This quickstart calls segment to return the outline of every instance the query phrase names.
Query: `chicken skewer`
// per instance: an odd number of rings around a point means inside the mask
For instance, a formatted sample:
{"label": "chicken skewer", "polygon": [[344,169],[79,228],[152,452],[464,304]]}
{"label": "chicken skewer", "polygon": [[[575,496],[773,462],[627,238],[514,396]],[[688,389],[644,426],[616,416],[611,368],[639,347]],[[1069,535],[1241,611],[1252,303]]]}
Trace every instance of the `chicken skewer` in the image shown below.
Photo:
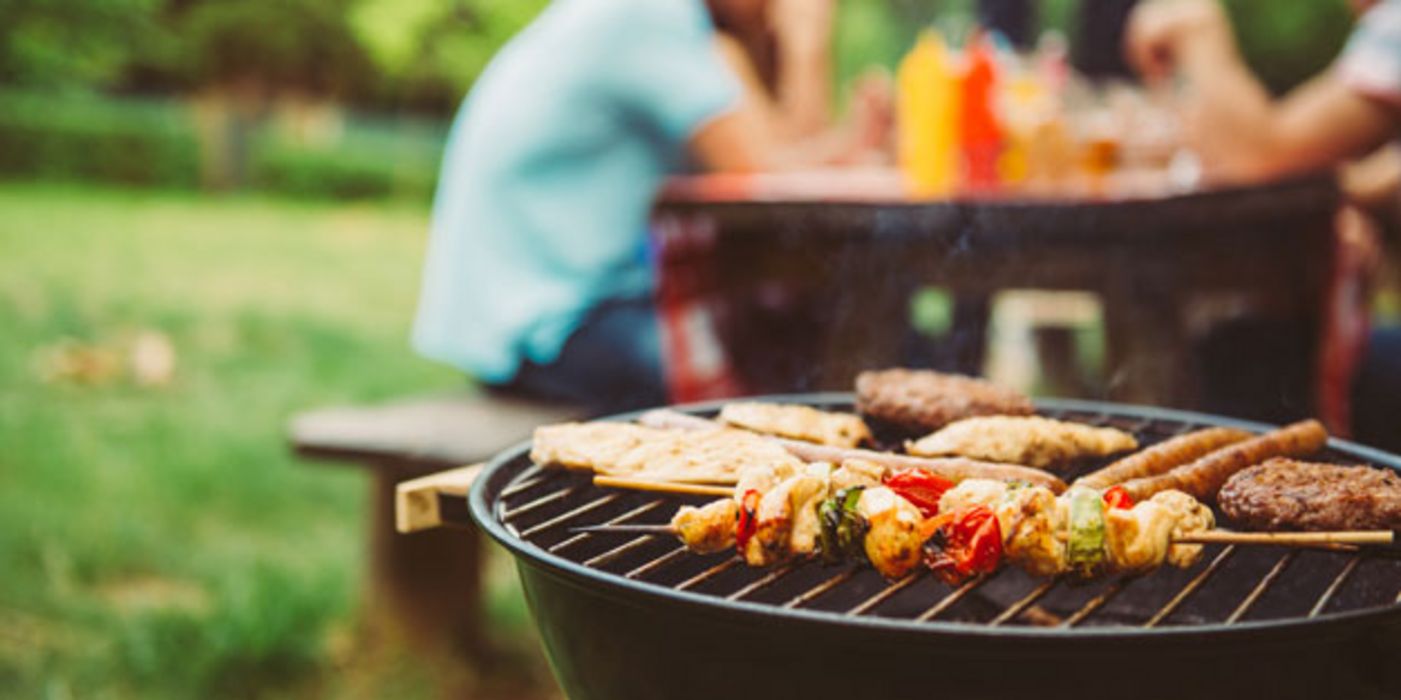
{"label": "chicken skewer", "polygon": [[[1201,547],[1182,538],[1213,528],[1214,520],[1207,508],[1181,492],[1163,493],[1142,504],[1125,503],[1123,493],[1081,488],[1060,497],[1043,487],[972,478],[956,485],[931,474],[906,472],[892,475],[877,464],[849,460],[835,470],[825,464],[812,465],[800,473],[789,475],[765,489],[749,488],[701,507],[683,506],[663,529],[677,536],[690,550],[705,554],[735,547],[748,564],[761,567],[793,558],[820,556],[828,562],[863,558],[887,578],[901,578],[923,562],[950,581],[996,568],[1004,559],[1042,577],[1070,573],[1088,577],[1107,571],[1142,571],[1163,565],[1190,566],[1200,555]],[[635,526],[615,531],[658,532],[657,526]],[[762,486],[760,477],[750,478],[753,486]]]}

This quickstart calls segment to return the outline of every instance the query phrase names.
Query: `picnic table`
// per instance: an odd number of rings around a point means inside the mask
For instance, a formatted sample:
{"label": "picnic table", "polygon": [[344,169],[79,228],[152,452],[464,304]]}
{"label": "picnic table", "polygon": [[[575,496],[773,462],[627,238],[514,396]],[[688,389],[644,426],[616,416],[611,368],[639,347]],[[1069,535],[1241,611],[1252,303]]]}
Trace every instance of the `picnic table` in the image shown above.
{"label": "picnic table", "polygon": [[[888,175],[827,173],[790,176],[693,176],[674,179],[663,191],[653,217],[661,313],[675,399],[682,401],[738,394],[847,388],[861,369],[904,364],[912,295],[922,287],[940,287],[955,298],[954,326],[977,339],[985,328],[989,298],[1004,289],[1079,290],[1096,294],[1101,302],[1106,340],[1106,398],[1118,401],[1190,408],[1214,408],[1272,418],[1312,413],[1321,392],[1320,366],[1329,304],[1340,194],[1331,176],[1307,176],[1254,186],[1164,194],[1050,200],[985,196],[933,201],[910,200]],[[1202,357],[1203,340],[1223,324],[1239,318],[1265,319],[1270,332],[1237,332],[1213,358]],[[975,341],[944,368],[979,374],[984,344]],[[1266,404],[1255,410],[1220,405],[1221,401]],[[1292,368],[1264,376],[1260,368]]]}

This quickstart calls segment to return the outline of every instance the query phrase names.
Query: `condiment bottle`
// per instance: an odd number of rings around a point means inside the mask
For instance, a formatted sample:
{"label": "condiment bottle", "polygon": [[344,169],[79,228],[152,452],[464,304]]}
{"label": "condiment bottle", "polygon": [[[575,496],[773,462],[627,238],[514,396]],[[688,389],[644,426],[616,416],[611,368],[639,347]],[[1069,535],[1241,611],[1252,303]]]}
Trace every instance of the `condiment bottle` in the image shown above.
{"label": "condiment bottle", "polygon": [[901,63],[898,72],[898,158],[911,194],[918,197],[946,196],[955,188],[957,169],[957,68],[942,38],[934,31],[925,31]]}
{"label": "condiment bottle", "polygon": [[993,102],[997,78],[993,57],[990,48],[982,38],[974,38],[967,51],[967,70],[962,82],[959,128],[963,169],[966,184],[972,190],[986,190],[996,187],[999,181],[997,169],[999,156],[1003,145],[1003,133],[995,114]]}

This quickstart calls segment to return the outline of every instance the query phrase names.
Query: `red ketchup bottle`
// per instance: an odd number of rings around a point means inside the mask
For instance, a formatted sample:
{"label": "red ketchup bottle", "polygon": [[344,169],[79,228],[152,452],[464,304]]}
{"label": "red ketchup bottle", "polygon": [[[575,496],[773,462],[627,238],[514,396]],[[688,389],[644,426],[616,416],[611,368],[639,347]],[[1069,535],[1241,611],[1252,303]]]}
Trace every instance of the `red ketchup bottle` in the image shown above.
{"label": "red ketchup bottle", "polygon": [[959,120],[960,145],[965,182],[969,189],[976,191],[996,188],[999,183],[998,163],[1003,144],[1003,135],[994,110],[996,74],[994,59],[989,43],[984,37],[975,37],[969,44],[967,55],[967,70],[962,81]]}

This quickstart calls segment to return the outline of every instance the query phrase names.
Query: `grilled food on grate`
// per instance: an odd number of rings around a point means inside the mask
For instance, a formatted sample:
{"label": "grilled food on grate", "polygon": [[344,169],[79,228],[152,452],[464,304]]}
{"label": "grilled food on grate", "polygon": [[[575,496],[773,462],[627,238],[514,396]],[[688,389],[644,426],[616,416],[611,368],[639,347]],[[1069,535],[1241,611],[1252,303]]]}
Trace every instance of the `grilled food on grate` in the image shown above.
{"label": "grilled food on grate", "polygon": [[725,404],[718,416],[719,422],[760,433],[838,447],[854,447],[871,440],[870,430],[861,418],[853,414],[825,411],[802,405],[749,402]]}
{"label": "grilled food on grate", "polygon": [[863,372],[856,379],[857,409],[862,413],[914,431],[932,431],[959,419],[988,415],[1030,415],[1035,410],[1030,400],[1017,391],[974,378],[925,370],[889,369]]}
{"label": "grilled food on grate", "polygon": [[[796,457],[807,462],[842,463],[855,460],[877,463],[892,470],[924,469],[955,481],[970,478],[984,478],[1008,481],[1023,481],[1047,487],[1058,493],[1065,489],[1065,484],[1057,477],[1042,470],[1011,464],[1002,464],[962,458],[927,458],[856,448],[843,448],[783,438],[773,439]],[[656,409],[644,413],[637,419],[643,426],[661,430],[699,430],[712,429],[720,425],[714,421],[668,409]]]}
{"label": "grilled food on grate", "polygon": [[538,464],[590,470],[600,474],[671,481],[702,483],[735,483],[742,472],[752,467],[797,470],[803,463],[777,444],[749,432],[732,429],[697,430],[693,431],[659,430],[627,423],[595,422],[591,423],[569,423],[536,428],[530,458]]}
{"label": "grilled food on grate", "polygon": [[1215,500],[1218,491],[1232,475],[1244,469],[1274,457],[1299,457],[1316,453],[1327,444],[1327,432],[1318,421],[1306,420],[1213,451],[1188,464],[1173,469],[1161,475],[1130,480],[1122,484],[1133,498],[1142,500],[1161,490],[1174,489],[1183,491],[1201,500]]}
{"label": "grilled food on grate", "polygon": [[955,455],[984,460],[1025,465],[1040,468],[1064,467],[1078,459],[1089,457],[1101,457],[1137,449],[1137,441],[1132,435],[1112,428],[1103,428],[1033,416],[988,416],[965,419],[955,422],[932,434],[910,443],[906,447],[911,454],[933,457]]}
{"label": "grilled food on grate", "polygon": [[1275,458],[1237,473],[1228,480],[1218,494],[1218,504],[1226,516],[1239,525],[1252,529],[1281,530],[1401,529],[1401,477],[1391,471],[1362,466],[1343,466]]}
{"label": "grilled food on grate", "polygon": [[1074,484],[1096,488],[1103,488],[1133,479],[1157,476],[1189,463],[1220,448],[1248,439],[1253,436],[1246,431],[1230,428],[1217,427],[1199,430],[1177,436],[1120,459],[1104,468],[1076,479]]}
{"label": "grilled food on grate", "polygon": [[973,478],[956,485],[931,473],[885,473],[878,465],[855,461],[835,469],[817,462],[766,491],[752,489],[701,507],[683,506],[672,519],[671,529],[691,551],[710,554],[733,544],[749,566],[766,566],[797,558],[820,557],[826,561],[864,560],[889,579],[901,579],[923,563],[946,580],[954,581],[993,570],[1004,560],[1042,577],[1072,572],[1085,578],[1107,572],[1139,572],[1168,563],[1187,568],[1200,557],[1200,545],[1174,544],[1171,540],[1215,526],[1209,510],[1184,493],[1167,491],[1136,505],[1115,492],[1080,487],[1060,497],[1044,487]]}

